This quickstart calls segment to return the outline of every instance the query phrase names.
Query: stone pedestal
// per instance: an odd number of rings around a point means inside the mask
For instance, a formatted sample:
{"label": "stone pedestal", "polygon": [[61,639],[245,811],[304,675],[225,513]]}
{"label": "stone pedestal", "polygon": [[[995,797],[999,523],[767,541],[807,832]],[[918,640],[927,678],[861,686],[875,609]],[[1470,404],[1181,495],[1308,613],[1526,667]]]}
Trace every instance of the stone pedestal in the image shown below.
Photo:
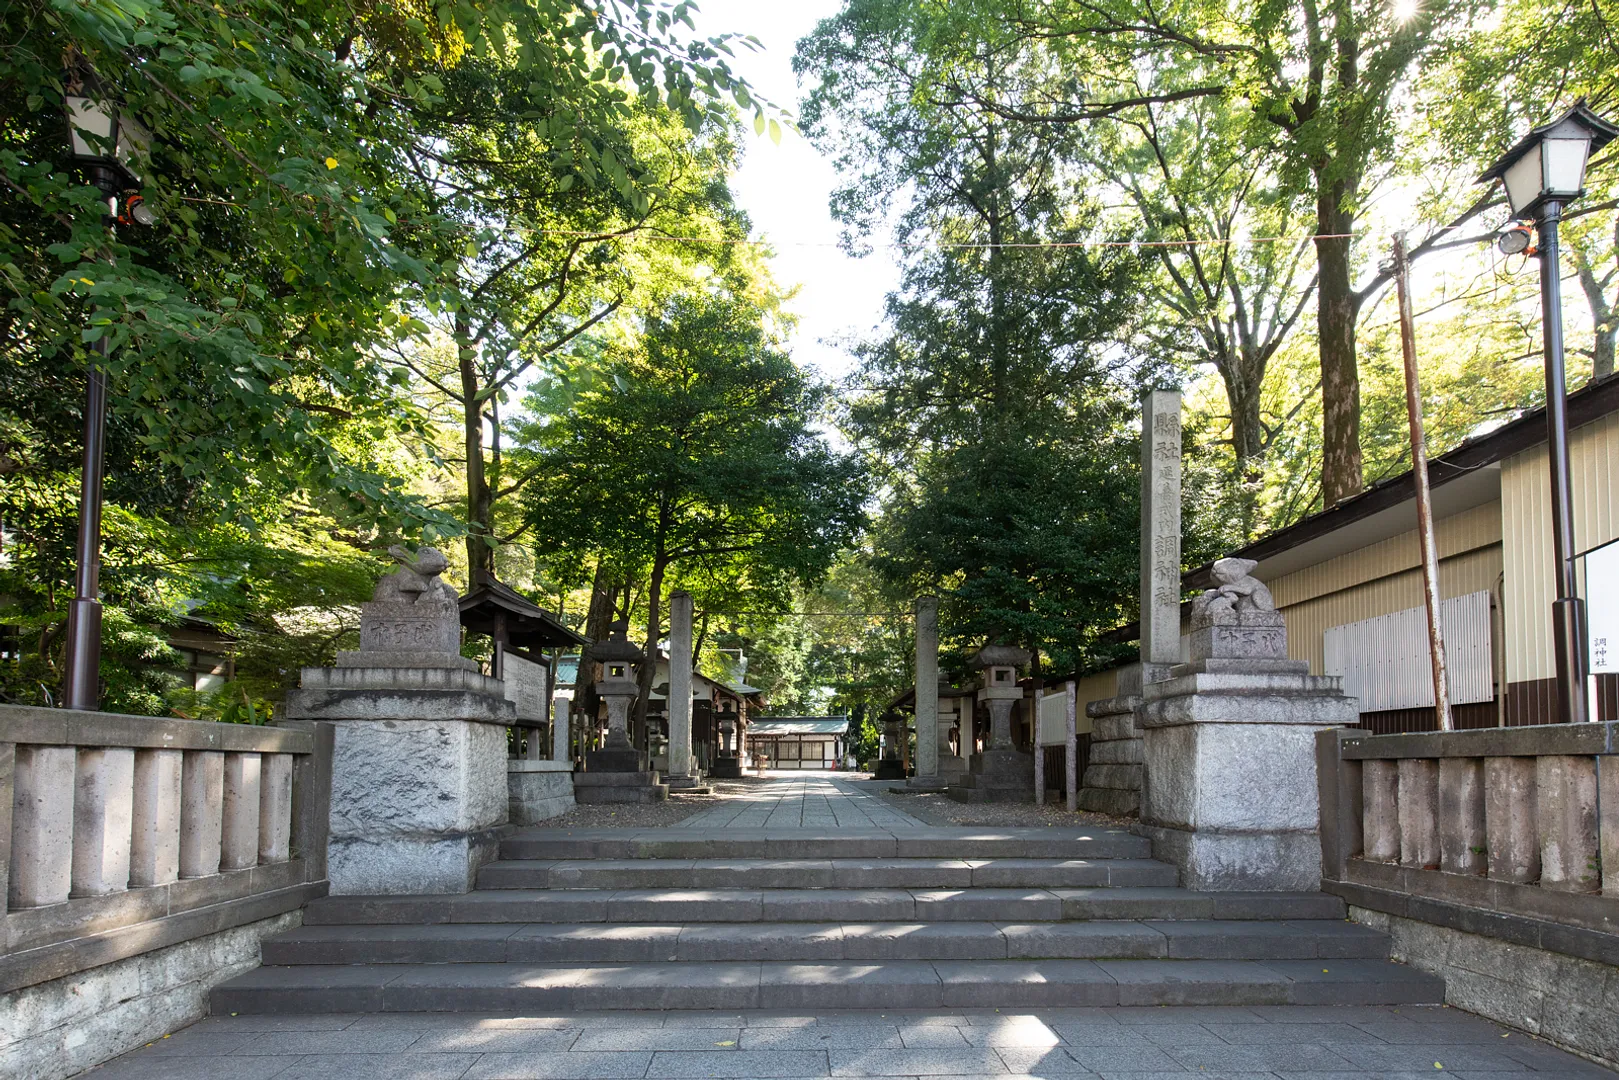
{"label": "stone pedestal", "polygon": [[1032,802],[1033,794],[1034,762],[1032,754],[1011,748],[999,749],[992,748],[972,757],[968,772],[959,783],[951,785],[946,792],[949,798],[960,803]]}
{"label": "stone pedestal", "polygon": [[288,719],[330,723],[334,730],[328,871],[332,894],[437,894],[470,892],[480,865],[493,858],[508,818],[507,728],[516,717],[501,680],[482,675],[473,662],[459,656],[459,612],[455,591],[437,577],[447,565],[441,553],[425,547],[414,561],[401,550],[392,549],[402,568],[380,580],[373,601],[362,606],[360,650],[340,653],[336,667],[303,669],[301,688],[288,695]]}
{"label": "stone pedestal", "polygon": [[355,667],[363,652],[340,656],[341,667],[304,670],[301,689],[289,695],[286,714],[292,719],[328,722],[335,728],[328,870],[332,894],[464,893],[472,889],[478,867],[495,856],[499,835],[508,820],[507,727],[516,716],[500,681],[449,663],[461,657],[447,653],[434,658],[442,667]]}
{"label": "stone pedestal", "polygon": [[740,756],[733,754],[720,753],[708,772],[711,779],[740,779],[743,774]]}
{"label": "stone pedestal", "polygon": [[1282,616],[1273,610],[1227,611],[1215,616],[1194,611],[1191,662],[1171,668],[1169,679],[1144,685],[1140,713],[1144,782],[1141,809],[1142,831],[1153,840],[1155,855],[1179,866],[1182,886],[1198,890],[1316,890],[1321,876],[1315,747],[1317,731],[1356,722],[1358,702],[1342,693],[1339,677],[1310,677],[1306,662],[1288,660]]}

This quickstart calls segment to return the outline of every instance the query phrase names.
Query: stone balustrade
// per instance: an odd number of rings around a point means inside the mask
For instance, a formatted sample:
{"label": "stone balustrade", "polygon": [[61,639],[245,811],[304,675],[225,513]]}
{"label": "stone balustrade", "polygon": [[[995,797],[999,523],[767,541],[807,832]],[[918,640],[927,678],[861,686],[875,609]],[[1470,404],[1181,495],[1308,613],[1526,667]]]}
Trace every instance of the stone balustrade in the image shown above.
{"label": "stone balustrade", "polygon": [[0,993],[297,909],[309,898],[324,894],[332,733],[321,724],[302,728],[263,727],[0,705]]}
{"label": "stone balustrade", "polygon": [[1420,909],[1423,917],[1482,933],[1511,928],[1513,939],[1610,963],[1615,954],[1612,936],[1619,927],[1619,742],[1619,722],[1385,735],[1345,729],[1318,735],[1324,886],[1355,903],[1400,915]]}

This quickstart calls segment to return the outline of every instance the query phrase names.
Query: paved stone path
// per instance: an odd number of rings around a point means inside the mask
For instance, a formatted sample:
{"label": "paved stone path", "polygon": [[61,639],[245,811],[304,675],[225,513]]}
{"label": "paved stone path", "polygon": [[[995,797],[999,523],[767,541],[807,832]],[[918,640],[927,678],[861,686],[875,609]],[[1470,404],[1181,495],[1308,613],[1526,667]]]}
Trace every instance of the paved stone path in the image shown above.
{"label": "paved stone path", "polygon": [[993,1076],[1114,1078],[1118,1080],[1404,1080],[1437,1077],[1507,1080],[1543,1075],[1569,1080],[1612,1078],[1614,1074],[1465,1013],[1437,1007],[1160,1007],[994,1013],[866,1012],[809,1016],[768,1013],[614,1013],[524,1018],[493,1018],[448,1014],[406,1014],[213,1017],[86,1074],[87,1080],[581,1080],[588,1078],[727,1078]]}
{"label": "paved stone path", "polygon": [[837,828],[929,827],[926,823],[895,808],[874,793],[863,791],[852,782],[824,773],[813,773],[802,776],[778,776],[749,792],[728,797],[716,805],[679,822],[671,828]]}

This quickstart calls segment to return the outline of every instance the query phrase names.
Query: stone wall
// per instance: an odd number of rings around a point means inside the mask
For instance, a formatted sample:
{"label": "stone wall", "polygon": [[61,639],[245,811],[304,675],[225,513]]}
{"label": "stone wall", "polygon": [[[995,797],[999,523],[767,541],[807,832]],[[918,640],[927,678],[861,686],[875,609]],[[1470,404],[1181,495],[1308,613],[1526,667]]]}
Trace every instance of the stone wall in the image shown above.
{"label": "stone wall", "polygon": [[509,760],[508,764],[509,818],[513,825],[531,825],[560,814],[575,806],[574,783],[571,762],[542,760]]}
{"label": "stone wall", "polygon": [[213,986],[259,965],[261,938],[300,926],[303,912],[294,911],[0,995],[0,1076],[45,1080],[63,1080],[207,1016],[207,995]]}
{"label": "stone wall", "polygon": [[1448,1004],[1528,1032],[1610,1067],[1619,1067],[1619,967],[1351,905],[1352,920],[1388,932],[1393,938],[1392,957],[1444,978]]}

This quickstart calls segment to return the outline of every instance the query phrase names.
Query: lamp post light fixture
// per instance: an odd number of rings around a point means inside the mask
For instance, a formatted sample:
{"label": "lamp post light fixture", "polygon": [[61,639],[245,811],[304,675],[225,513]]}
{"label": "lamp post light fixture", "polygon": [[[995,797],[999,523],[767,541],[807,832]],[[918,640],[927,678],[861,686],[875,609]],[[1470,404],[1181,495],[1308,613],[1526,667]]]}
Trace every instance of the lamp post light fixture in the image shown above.
{"label": "lamp post light fixture", "polygon": [[1591,111],[1581,100],[1555,120],[1530,131],[1480,178],[1480,183],[1502,182],[1515,221],[1502,236],[1503,251],[1524,251],[1528,237],[1516,221],[1533,219],[1539,240],[1549,468],[1551,488],[1556,598],[1552,606],[1559,722],[1581,722],[1588,719],[1585,680],[1585,611],[1577,592],[1570,481],[1558,233],[1563,210],[1583,193],[1585,170],[1591,153],[1619,137],[1619,129]]}
{"label": "lamp post light fixture", "polygon": [[[106,366],[110,341],[104,333],[91,347],[98,358],[89,366],[84,417],[84,446],[76,558],[75,594],[68,611],[63,705],[69,709],[96,710],[99,699],[99,667],[102,618],[99,590],[102,504],[107,397]],[[73,161],[103,196],[109,230],[118,218],[118,198],[139,187],[141,179],[131,166],[134,155],[144,153],[151,139],[145,128],[129,116],[120,105],[108,98],[90,72],[70,72],[64,101],[68,124],[68,148]],[[149,224],[152,214],[135,196],[129,200],[134,219]]]}

